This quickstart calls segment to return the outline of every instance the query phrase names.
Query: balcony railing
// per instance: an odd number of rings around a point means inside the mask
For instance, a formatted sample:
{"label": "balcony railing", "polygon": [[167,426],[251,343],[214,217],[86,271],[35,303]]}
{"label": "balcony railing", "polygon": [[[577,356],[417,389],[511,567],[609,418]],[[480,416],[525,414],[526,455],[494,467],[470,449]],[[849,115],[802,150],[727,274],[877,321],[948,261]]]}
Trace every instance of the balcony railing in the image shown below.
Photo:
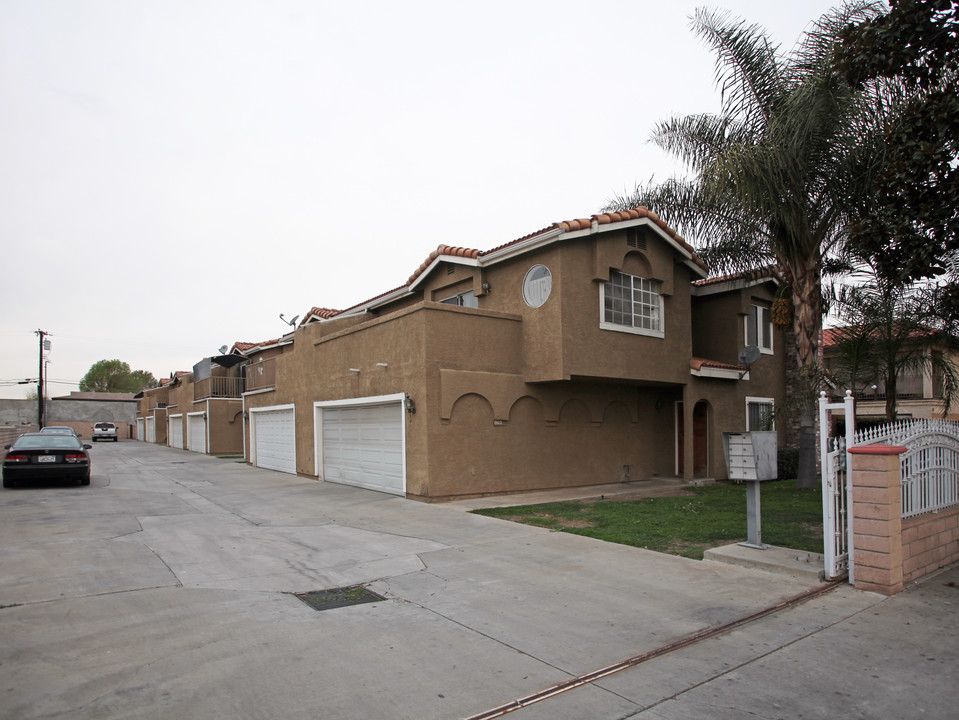
{"label": "balcony railing", "polygon": [[[923,398],[923,380],[922,376],[916,375],[908,375],[898,379],[897,384],[897,399],[919,399]],[[887,396],[885,383],[880,383],[874,387],[868,387],[862,390],[857,391],[856,395],[856,399],[866,401],[886,400]]]}
{"label": "balcony railing", "polygon": [[271,358],[262,362],[253,363],[246,366],[245,370],[246,374],[246,392],[262,389],[275,387],[275,359]]}
{"label": "balcony railing", "polygon": [[194,400],[199,400],[209,398],[240,398],[245,386],[244,378],[240,377],[221,377],[213,376],[199,381],[194,384]]}

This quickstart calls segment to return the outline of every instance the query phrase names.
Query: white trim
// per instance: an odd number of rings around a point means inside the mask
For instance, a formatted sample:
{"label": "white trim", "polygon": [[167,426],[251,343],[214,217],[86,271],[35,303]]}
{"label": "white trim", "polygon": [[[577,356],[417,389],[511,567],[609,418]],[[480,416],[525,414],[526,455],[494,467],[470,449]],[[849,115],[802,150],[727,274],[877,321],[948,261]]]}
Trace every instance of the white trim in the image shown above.
{"label": "white trim", "polygon": [[691,295],[699,297],[728,292],[737,290],[741,290],[771,282],[778,286],[781,284],[773,275],[764,277],[747,280],[741,278],[715,282],[704,286],[691,285]]}
{"label": "white trim", "polygon": [[178,448],[172,444],[173,434],[172,430],[174,418],[180,424],[181,432],[181,441],[182,443],[183,421],[183,413],[181,413],[168,415],[168,431],[167,446],[176,449],[185,449],[182,447]]}
{"label": "white trim", "polygon": [[679,455],[680,441],[679,430],[680,406],[683,406],[685,400],[676,400],[674,404],[674,475],[679,476],[679,468],[680,460]]}
{"label": "white trim", "polygon": [[255,467],[259,467],[256,461],[256,424],[253,420],[256,413],[271,412],[289,410],[293,410],[294,434],[294,467],[296,464],[296,449],[295,445],[296,431],[295,403],[281,405],[269,406],[249,409],[250,419],[250,464]]}
{"label": "white trim", "polygon": [[407,485],[407,414],[405,406],[406,393],[395,393],[395,394],[314,402],[314,472],[317,477],[325,482],[323,455],[323,408],[362,407],[393,404],[398,402],[401,424],[401,446],[400,450],[402,459],[402,496],[405,497]]}
{"label": "white trim", "polygon": [[776,430],[775,415],[775,398],[771,397],[759,397],[747,396],[744,398],[745,402],[745,420],[746,432],[754,430],[749,425],[749,405],[753,403],[760,404],[766,404],[772,406],[773,415],[772,416],[772,430]]}
{"label": "white trim", "polygon": [[[737,380],[741,380],[740,375],[742,371],[722,368],[706,367],[702,367],[698,370],[693,368],[690,369],[691,375],[698,377]],[[743,375],[742,379],[746,380],[750,379],[748,371]]]}
{"label": "white trim", "polygon": [[413,282],[409,284],[409,290],[411,291],[421,283],[425,281],[426,277],[430,274],[435,267],[444,262],[452,264],[458,264],[471,267],[479,267],[481,263],[479,259],[461,257],[441,254],[436,257],[417,277]]}
{"label": "white trim", "polygon": [[482,256],[480,262],[484,265],[494,264],[510,258],[516,255],[524,254],[541,246],[549,244],[555,240],[566,232],[561,228],[554,228],[545,232],[537,234],[527,239]]}
{"label": "white trim", "polygon": [[[200,452],[204,454],[209,454],[209,428],[207,410],[187,413],[186,436],[184,444],[186,449],[195,452]],[[203,416],[204,432],[204,446],[202,450],[198,450],[192,447],[192,438],[190,417]]]}
{"label": "white trim", "polygon": [[250,391],[241,393],[241,397],[244,398],[255,395],[271,392],[275,392],[275,386],[272,387]]}
{"label": "white trim", "polygon": [[[615,323],[610,323],[605,320],[605,286],[608,281],[599,282],[599,305],[600,321],[599,325],[600,329],[658,338],[665,338],[665,326],[666,322],[665,315],[664,299],[661,293],[656,293],[659,300],[659,315],[661,330],[654,330],[622,325]],[[629,276],[647,280],[652,280],[649,278],[642,278],[639,276]],[[619,272],[624,275],[630,275],[617,270]],[[657,279],[655,282],[660,283]]]}
{"label": "white trim", "polygon": [[[406,393],[398,393],[394,394],[345,399],[326,401],[320,401],[314,402],[314,407],[338,407],[352,405],[368,405],[387,404],[399,400],[403,401],[406,397]],[[279,407],[273,409],[283,409]]]}
{"label": "white trim", "polygon": [[772,311],[770,307],[755,303],[750,303],[750,313],[744,316],[744,336],[745,344],[749,345],[749,326],[752,315],[752,308],[758,308],[760,311],[765,310],[770,313],[769,330],[769,335],[768,339],[769,347],[767,348],[760,344],[767,338],[759,336],[764,334],[765,327],[761,320],[761,312],[757,328],[757,346],[761,354],[768,355],[774,355],[774,338],[775,334],[771,316]]}

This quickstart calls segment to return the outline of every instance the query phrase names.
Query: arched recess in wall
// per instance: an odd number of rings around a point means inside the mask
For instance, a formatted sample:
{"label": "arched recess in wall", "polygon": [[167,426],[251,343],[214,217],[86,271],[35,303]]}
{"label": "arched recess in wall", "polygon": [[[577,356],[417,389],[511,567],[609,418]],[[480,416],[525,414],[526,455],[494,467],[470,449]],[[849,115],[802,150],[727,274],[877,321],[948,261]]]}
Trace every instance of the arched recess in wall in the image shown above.
{"label": "arched recess in wall", "polygon": [[593,422],[593,418],[589,408],[585,402],[577,398],[573,398],[566,401],[559,410],[559,426],[583,426],[587,427]]}
{"label": "arched recess in wall", "polygon": [[509,412],[509,424],[512,426],[521,424],[526,426],[541,425],[545,424],[545,410],[542,403],[539,399],[529,395],[525,395],[516,399],[511,406]]}
{"label": "arched recess in wall", "polygon": [[450,415],[450,422],[456,424],[492,425],[494,416],[492,405],[486,397],[477,393],[466,393],[458,398],[453,405]]}
{"label": "arched recess in wall", "polygon": [[647,257],[642,253],[635,251],[630,251],[625,254],[622,262],[622,272],[639,277],[649,278],[653,277],[653,269]]}

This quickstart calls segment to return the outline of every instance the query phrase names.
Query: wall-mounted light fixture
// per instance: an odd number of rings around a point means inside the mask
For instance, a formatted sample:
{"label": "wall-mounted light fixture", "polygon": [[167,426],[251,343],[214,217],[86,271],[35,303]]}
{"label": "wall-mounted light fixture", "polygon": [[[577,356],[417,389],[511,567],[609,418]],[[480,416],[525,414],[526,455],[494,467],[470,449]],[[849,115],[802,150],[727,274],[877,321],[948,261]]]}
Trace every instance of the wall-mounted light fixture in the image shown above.
{"label": "wall-mounted light fixture", "polygon": [[376,363],[377,368],[378,367],[386,368],[388,367],[388,363],[383,362],[380,362]]}
{"label": "wall-mounted light fixture", "polygon": [[407,395],[405,398],[404,405],[407,412],[411,415],[416,413],[416,408],[415,403],[413,399]]}
{"label": "wall-mounted light fixture", "polygon": [[490,285],[487,281],[482,283],[482,288],[483,292],[488,293],[490,293],[491,290]]}
{"label": "wall-mounted light fixture", "polygon": [[349,368],[349,371],[355,373],[360,373],[360,369],[358,368]]}

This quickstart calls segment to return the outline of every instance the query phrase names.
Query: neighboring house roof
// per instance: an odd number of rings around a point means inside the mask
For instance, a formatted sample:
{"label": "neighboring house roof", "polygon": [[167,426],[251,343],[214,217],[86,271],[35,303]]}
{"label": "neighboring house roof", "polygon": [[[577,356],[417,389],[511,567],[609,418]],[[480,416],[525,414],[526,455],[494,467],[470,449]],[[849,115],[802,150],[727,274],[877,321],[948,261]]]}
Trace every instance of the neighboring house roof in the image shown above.
{"label": "neighboring house roof", "polygon": [[[847,328],[833,327],[835,328],[824,328],[822,331],[822,338],[821,347],[826,348],[830,348],[838,344],[843,338],[843,334]],[[930,338],[935,336],[935,331],[931,330],[913,330],[910,334],[910,339]]]}
{"label": "neighboring house roof", "polygon": [[608,226],[627,223],[634,225],[646,224],[654,228],[683,258],[683,262],[704,279],[709,271],[705,264],[686,241],[655,214],[643,206],[628,210],[594,215],[584,218],[558,222],[505,244],[483,251],[475,249],[443,245],[432,251],[408,279],[406,284],[342,311],[335,315],[358,314],[395,299],[409,292],[440,262],[453,262],[470,265],[488,265],[563,239],[568,239],[606,230]]}

